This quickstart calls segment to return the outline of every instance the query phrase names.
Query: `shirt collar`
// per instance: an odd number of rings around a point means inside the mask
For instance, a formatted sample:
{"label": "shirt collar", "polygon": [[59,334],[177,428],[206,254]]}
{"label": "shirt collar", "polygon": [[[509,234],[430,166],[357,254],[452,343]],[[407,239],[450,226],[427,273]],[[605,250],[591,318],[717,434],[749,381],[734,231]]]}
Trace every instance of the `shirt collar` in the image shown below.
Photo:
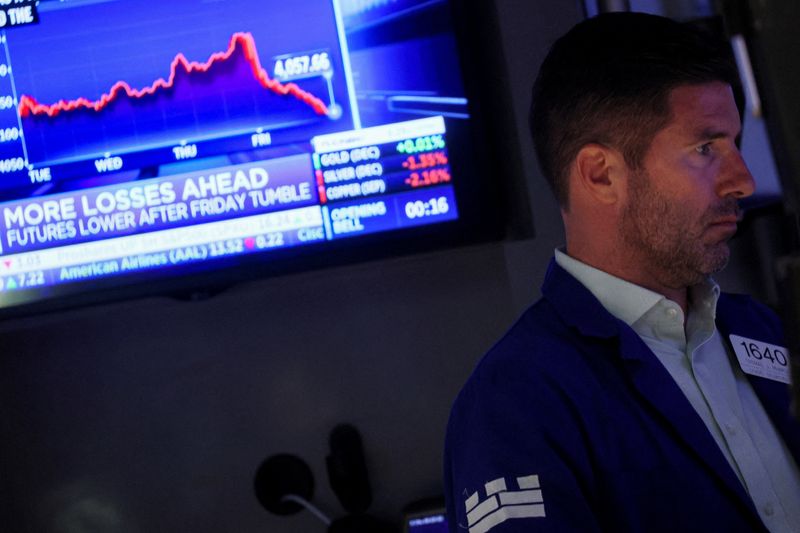
{"label": "shirt collar", "polygon": [[[555,260],[557,264],[584,285],[611,314],[631,326],[657,304],[668,299],[662,295],[614,276],[571,257],[560,249],[555,249]],[[690,305],[692,311],[710,315],[713,320],[720,291],[719,286],[709,277],[707,280],[690,288]]]}

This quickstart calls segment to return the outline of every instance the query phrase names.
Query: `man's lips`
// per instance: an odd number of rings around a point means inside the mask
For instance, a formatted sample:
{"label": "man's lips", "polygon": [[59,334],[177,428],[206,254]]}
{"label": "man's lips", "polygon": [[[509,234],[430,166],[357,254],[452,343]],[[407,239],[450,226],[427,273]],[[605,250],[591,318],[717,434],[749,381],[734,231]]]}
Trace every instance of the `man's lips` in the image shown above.
{"label": "man's lips", "polygon": [[740,218],[735,215],[721,217],[712,221],[710,225],[733,225],[735,226],[738,222]]}
{"label": "man's lips", "polygon": [[741,221],[743,213],[737,202],[733,199],[727,199],[707,210],[705,219],[707,222],[705,228],[716,233],[721,232],[723,240],[730,238],[736,233],[737,227],[737,223]]}
{"label": "man's lips", "polygon": [[722,231],[727,234],[728,233],[732,235],[736,232],[737,228],[737,216],[727,216],[713,220],[708,226],[708,228],[713,230]]}

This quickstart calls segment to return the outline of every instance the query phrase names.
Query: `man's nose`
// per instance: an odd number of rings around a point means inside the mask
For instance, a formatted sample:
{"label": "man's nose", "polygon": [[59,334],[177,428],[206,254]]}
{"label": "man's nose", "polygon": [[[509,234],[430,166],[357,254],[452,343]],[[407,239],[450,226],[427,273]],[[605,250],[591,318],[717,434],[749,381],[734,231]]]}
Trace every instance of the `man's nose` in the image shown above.
{"label": "man's nose", "polygon": [[738,150],[732,150],[726,158],[720,171],[720,180],[718,186],[718,195],[721,197],[733,197],[739,199],[751,196],[755,190],[755,181],[746,164],[741,154]]}

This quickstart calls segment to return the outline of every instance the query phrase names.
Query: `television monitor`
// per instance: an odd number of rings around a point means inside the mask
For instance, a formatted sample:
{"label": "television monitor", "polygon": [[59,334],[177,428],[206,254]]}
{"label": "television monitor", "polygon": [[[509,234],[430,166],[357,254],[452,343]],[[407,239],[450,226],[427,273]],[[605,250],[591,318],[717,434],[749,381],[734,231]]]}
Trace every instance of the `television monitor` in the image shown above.
{"label": "television monitor", "polygon": [[503,172],[493,172],[486,120],[480,118],[479,96],[491,80],[489,62],[478,59],[485,48],[462,21],[472,9],[443,0],[168,0],[47,0],[24,2],[35,10],[33,23],[2,27],[0,42],[0,317],[147,294],[194,294],[260,276],[499,237],[502,233],[497,181]]}

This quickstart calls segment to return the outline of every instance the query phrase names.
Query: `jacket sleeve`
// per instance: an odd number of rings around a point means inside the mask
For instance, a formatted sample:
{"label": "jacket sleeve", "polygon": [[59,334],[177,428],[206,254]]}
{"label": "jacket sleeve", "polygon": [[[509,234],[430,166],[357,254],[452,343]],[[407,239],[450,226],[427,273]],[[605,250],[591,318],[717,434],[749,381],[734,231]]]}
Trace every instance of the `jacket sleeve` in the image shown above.
{"label": "jacket sleeve", "polygon": [[578,411],[556,381],[504,370],[497,373],[479,367],[454,404],[447,430],[444,461],[445,477],[444,482],[450,533],[592,532],[600,530],[591,500],[593,485],[590,454]]}

